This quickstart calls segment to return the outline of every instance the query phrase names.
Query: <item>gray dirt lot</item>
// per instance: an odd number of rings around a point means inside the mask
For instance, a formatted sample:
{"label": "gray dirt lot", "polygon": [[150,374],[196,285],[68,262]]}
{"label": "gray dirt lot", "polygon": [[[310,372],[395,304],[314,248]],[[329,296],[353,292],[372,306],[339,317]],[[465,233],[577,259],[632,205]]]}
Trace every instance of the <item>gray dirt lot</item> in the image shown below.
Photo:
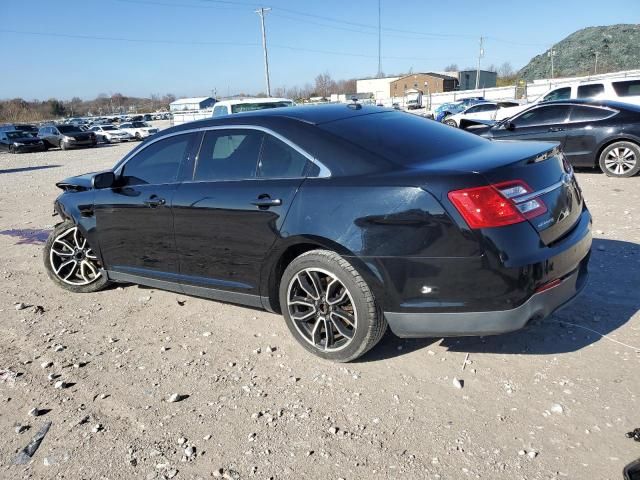
{"label": "gray dirt lot", "polygon": [[[16,380],[0,380],[0,478],[35,478],[100,479],[209,478],[224,473],[228,478],[323,479],[403,478],[420,479],[620,479],[623,465],[640,456],[640,444],[624,437],[626,432],[640,426],[640,212],[640,177],[618,181],[592,171],[577,174],[594,217],[595,237],[588,288],[578,301],[552,317],[513,334],[482,338],[401,340],[388,333],[379,346],[358,362],[345,365],[327,363],[309,355],[292,340],[281,317],[264,312],[129,285],[94,294],[72,294],[55,287],[46,275],[41,258],[42,244],[57,218],[51,217],[56,181],[70,175],[107,168],[132,147],[125,144],[86,150],[0,156],[0,368],[20,373]],[[13,459],[47,420],[53,425],[30,465],[12,465]],[[16,302],[45,308],[41,314],[31,307],[16,311]],[[165,401],[173,393],[189,396],[178,403]],[[27,415],[32,406],[45,410],[38,418]],[[183,456],[188,445],[197,449],[191,460]],[[452,386],[454,376],[465,381],[462,390]],[[60,379],[72,384],[66,389],[53,388]],[[30,426],[26,432],[16,433],[17,424]],[[49,382],[49,372],[62,376]],[[470,361],[461,372],[466,352]]]}

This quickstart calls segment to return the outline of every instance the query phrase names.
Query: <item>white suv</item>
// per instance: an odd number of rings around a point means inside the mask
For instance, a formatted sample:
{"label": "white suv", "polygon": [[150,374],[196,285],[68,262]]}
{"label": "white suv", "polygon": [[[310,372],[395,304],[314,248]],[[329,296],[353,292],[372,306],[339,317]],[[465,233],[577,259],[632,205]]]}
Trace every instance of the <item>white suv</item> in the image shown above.
{"label": "white suv", "polygon": [[631,104],[640,105],[640,77],[630,78],[621,77],[616,78],[585,81],[573,84],[568,84],[554,88],[533,102],[523,106],[503,109],[498,112],[496,116],[496,120],[500,120],[508,118],[533,105],[548,101],[559,100],[584,99],[613,100]]}
{"label": "white suv", "polygon": [[259,110],[282,107],[288,107],[295,106],[295,104],[292,100],[284,98],[248,98],[244,99],[225,100],[215,103],[212,113],[212,117],[234,114],[249,111]]}

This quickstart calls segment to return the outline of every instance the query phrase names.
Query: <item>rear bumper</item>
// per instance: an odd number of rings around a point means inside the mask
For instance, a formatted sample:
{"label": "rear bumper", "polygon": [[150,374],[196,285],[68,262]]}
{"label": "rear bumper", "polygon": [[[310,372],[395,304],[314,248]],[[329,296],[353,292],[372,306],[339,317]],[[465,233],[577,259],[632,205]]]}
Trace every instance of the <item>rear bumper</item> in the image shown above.
{"label": "rear bumper", "polygon": [[478,336],[498,334],[517,330],[523,327],[533,318],[545,318],[574,299],[582,290],[586,284],[588,273],[587,269],[588,255],[582,261],[576,270],[563,278],[560,284],[552,288],[533,295],[521,305],[513,309],[496,311],[466,312],[401,312],[384,312],[385,316],[393,333],[400,337],[421,337]]}

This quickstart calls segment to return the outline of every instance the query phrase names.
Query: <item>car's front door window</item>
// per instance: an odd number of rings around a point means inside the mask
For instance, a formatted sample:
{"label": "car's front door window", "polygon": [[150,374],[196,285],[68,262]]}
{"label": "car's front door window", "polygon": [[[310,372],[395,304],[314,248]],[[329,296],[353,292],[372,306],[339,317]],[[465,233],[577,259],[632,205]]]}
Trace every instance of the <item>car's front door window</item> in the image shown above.
{"label": "car's front door window", "polygon": [[155,185],[172,183],[177,180],[180,164],[185,158],[189,149],[189,144],[195,134],[182,134],[160,140],[150,145],[128,160],[121,172],[121,185],[131,185],[150,184]]}
{"label": "car's front door window", "polygon": [[568,115],[571,107],[567,105],[549,105],[535,108],[525,112],[514,119],[511,123],[515,126],[520,128],[541,125],[558,124],[565,123],[568,119]]}
{"label": "car's front door window", "polygon": [[544,102],[548,101],[561,100],[568,100],[571,96],[571,87],[565,87],[554,90],[546,95],[545,96],[542,101]]}

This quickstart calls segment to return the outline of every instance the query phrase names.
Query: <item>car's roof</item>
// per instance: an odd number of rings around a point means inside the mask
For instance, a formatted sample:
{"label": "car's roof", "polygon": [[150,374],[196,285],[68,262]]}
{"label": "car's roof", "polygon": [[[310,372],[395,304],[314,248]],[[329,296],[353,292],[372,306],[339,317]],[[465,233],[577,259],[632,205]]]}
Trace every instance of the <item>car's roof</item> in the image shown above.
{"label": "car's roof", "polygon": [[254,98],[246,98],[238,99],[222,100],[215,103],[215,106],[222,105],[234,105],[238,104],[261,103],[270,103],[285,102],[289,102],[293,103],[293,100],[286,98],[262,97],[256,97]]}
{"label": "car's roof", "polygon": [[243,112],[232,115],[227,115],[183,124],[179,126],[187,129],[211,125],[228,124],[237,124],[266,121],[277,118],[293,120],[308,124],[317,125],[347,118],[384,112],[394,110],[375,106],[366,106],[359,104],[331,104],[329,105],[299,106],[275,108]]}
{"label": "car's roof", "polygon": [[600,99],[569,99],[565,100],[559,100],[547,101],[536,104],[535,106],[540,106],[561,104],[568,105],[566,104],[584,105],[599,106],[615,108],[626,109],[635,109],[639,108],[635,105],[630,104],[614,100]]}

